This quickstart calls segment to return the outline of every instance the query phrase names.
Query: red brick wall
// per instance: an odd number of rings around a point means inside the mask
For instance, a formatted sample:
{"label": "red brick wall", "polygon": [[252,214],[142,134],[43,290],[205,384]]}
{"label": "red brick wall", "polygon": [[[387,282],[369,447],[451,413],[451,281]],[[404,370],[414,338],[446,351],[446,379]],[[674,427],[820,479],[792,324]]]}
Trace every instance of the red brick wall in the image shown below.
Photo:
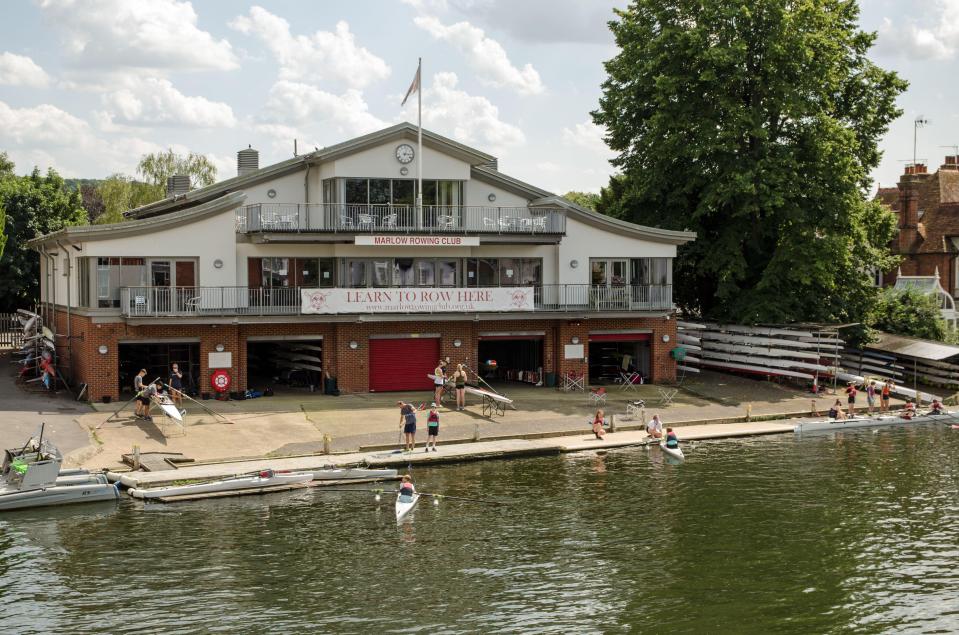
{"label": "red brick wall", "polygon": [[[123,323],[93,324],[90,318],[73,315],[71,319],[73,339],[73,373],[76,383],[88,383],[87,399],[99,400],[106,395],[118,400],[118,344],[120,340],[153,339],[200,338],[200,375],[198,381],[202,391],[209,391],[211,370],[207,365],[208,355],[219,344],[233,354],[230,372],[233,381],[232,390],[241,391],[247,388],[247,338],[251,336],[271,336],[308,335],[323,337],[323,364],[327,373],[337,378],[339,388],[345,392],[366,392],[369,388],[369,340],[371,335],[423,333],[439,333],[441,356],[449,359],[451,367],[463,362],[476,371],[478,363],[478,333],[493,331],[544,331],[544,372],[556,372],[560,376],[571,370],[587,374],[586,360],[563,360],[564,346],[576,335],[588,350],[589,331],[621,329],[651,329],[651,380],[656,383],[675,382],[676,368],[668,352],[676,345],[676,321],[659,318],[644,318],[569,320],[450,321],[309,323],[263,323],[238,325],[184,324],[179,321],[170,324],[134,326]],[[66,313],[57,312],[57,333],[65,333]],[[100,344],[107,347],[107,354],[96,352]],[[349,347],[349,341],[356,341],[359,347],[354,350]],[[670,335],[670,343],[662,343],[663,334]],[[452,343],[458,339],[463,343],[459,348]]]}

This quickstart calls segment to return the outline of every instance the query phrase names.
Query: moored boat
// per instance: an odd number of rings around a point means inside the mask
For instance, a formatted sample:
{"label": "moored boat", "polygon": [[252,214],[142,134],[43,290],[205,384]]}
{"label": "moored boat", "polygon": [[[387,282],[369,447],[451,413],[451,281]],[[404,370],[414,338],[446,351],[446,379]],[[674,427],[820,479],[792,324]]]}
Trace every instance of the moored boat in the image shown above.
{"label": "moored boat", "polygon": [[132,488],[128,491],[131,496],[141,499],[151,499],[223,492],[239,492],[245,490],[256,490],[272,487],[305,483],[313,480],[313,474],[309,472],[276,472],[272,470],[264,470],[256,474],[211,481],[145,489],[141,488]]}
{"label": "moored boat", "polygon": [[395,506],[396,520],[400,521],[407,513],[411,511],[418,501],[421,494],[415,493],[411,495],[406,495],[398,494],[396,500]]}
{"label": "moored boat", "polygon": [[835,431],[849,429],[887,426],[892,425],[925,423],[934,422],[946,422],[959,420],[959,413],[951,412],[933,413],[929,412],[908,418],[898,415],[862,416],[854,417],[843,420],[829,419],[810,421],[799,423],[794,428],[794,432],[801,434],[804,433],[824,431]]}
{"label": "moored boat", "polygon": [[58,505],[119,499],[119,492],[116,486],[107,482],[105,475],[88,473],[81,470],[69,470],[61,477],[62,456],[56,447],[42,439],[42,427],[39,439],[30,439],[22,448],[5,450],[3,465],[0,471],[0,511]]}

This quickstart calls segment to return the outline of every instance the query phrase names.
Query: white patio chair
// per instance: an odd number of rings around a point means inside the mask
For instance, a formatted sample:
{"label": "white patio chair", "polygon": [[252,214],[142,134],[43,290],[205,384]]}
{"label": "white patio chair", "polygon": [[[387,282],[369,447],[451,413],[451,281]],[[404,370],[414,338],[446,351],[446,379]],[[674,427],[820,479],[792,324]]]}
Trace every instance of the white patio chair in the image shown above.
{"label": "white patio chair", "polygon": [[547,217],[539,217],[537,218],[533,218],[531,224],[531,230],[534,232],[538,230],[543,232],[547,231],[546,230]]}
{"label": "white patio chair", "polygon": [[668,388],[659,388],[660,398],[660,406],[664,407],[672,404],[673,400],[678,393],[678,389]]}
{"label": "white patio chair", "polygon": [[484,218],[483,221],[484,226],[484,230],[491,231],[496,231],[498,228],[498,224],[496,219]]}
{"label": "white patio chair", "polygon": [[375,223],[375,219],[373,215],[365,213],[361,213],[357,215],[358,217],[358,229],[372,229]]}
{"label": "white patio chair", "polygon": [[340,227],[344,229],[353,229],[354,225],[352,217],[346,214],[342,214],[340,217]]}
{"label": "white patio chair", "polygon": [[638,372],[620,371],[621,389],[628,392],[630,390],[637,391],[636,385],[642,383],[642,377]]}
{"label": "white patio chair", "polygon": [[437,229],[442,230],[450,230],[455,229],[456,225],[456,221],[454,216],[450,215],[442,215],[437,217]]}
{"label": "white patio chair", "polygon": [[500,231],[512,231],[515,225],[516,219],[512,217],[503,217],[498,219],[498,227]]}
{"label": "white patio chair", "polygon": [[564,379],[563,389],[565,392],[576,391],[585,391],[585,375],[571,371],[565,374]]}
{"label": "white patio chair", "polygon": [[397,223],[398,215],[395,213],[394,213],[383,216],[382,227],[385,229],[394,229],[397,227]]}
{"label": "white patio chair", "polygon": [[642,411],[645,409],[646,405],[644,400],[638,400],[627,403],[626,408],[626,419],[635,420],[642,416]]}

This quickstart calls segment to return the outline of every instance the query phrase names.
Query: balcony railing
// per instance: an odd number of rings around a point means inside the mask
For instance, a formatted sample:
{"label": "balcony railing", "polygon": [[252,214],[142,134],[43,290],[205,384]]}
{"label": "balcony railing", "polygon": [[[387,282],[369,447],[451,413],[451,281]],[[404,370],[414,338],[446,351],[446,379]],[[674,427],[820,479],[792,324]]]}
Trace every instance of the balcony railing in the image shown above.
{"label": "balcony railing", "polygon": [[[123,287],[120,291],[121,311],[124,316],[133,318],[182,317],[210,317],[248,315],[297,315],[301,313],[301,288],[193,287]],[[567,284],[534,286],[534,312],[588,312],[592,313],[642,311],[664,311],[673,309],[671,285],[596,286]]]}
{"label": "balcony railing", "polygon": [[448,206],[425,206],[420,210],[411,205],[290,204],[255,204],[239,208],[236,221],[237,231],[241,233],[262,232],[307,233],[384,233],[393,234],[412,233],[445,234],[564,234],[566,227],[565,210],[554,208]]}

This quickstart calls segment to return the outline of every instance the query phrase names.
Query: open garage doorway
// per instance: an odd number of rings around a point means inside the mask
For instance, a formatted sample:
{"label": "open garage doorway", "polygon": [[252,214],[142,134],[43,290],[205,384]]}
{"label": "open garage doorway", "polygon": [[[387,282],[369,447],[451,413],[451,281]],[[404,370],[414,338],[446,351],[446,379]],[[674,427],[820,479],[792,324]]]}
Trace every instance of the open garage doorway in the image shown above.
{"label": "open garage doorway", "polygon": [[543,385],[544,333],[526,334],[480,334],[478,345],[478,361],[476,371],[486,382],[495,383],[518,382],[535,385]]}
{"label": "open garage doorway", "polygon": [[268,388],[276,392],[323,392],[323,367],[322,362],[323,338],[314,336],[307,339],[263,338],[247,337],[247,388],[252,391],[262,393]]}
{"label": "open garage doorway", "polygon": [[183,376],[182,381],[186,394],[196,396],[200,388],[198,384],[200,373],[200,346],[198,342],[152,342],[120,343],[118,347],[119,359],[119,393],[122,399],[132,398],[134,379],[140,369],[147,369],[146,382],[159,378],[167,384],[170,380],[170,371],[173,363],[177,363]]}
{"label": "open garage doorway", "polygon": [[588,360],[589,383],[598,385],[620,383],[635,372],[646,382],[650,378],[650,333],[591,333],[589,337]]}

